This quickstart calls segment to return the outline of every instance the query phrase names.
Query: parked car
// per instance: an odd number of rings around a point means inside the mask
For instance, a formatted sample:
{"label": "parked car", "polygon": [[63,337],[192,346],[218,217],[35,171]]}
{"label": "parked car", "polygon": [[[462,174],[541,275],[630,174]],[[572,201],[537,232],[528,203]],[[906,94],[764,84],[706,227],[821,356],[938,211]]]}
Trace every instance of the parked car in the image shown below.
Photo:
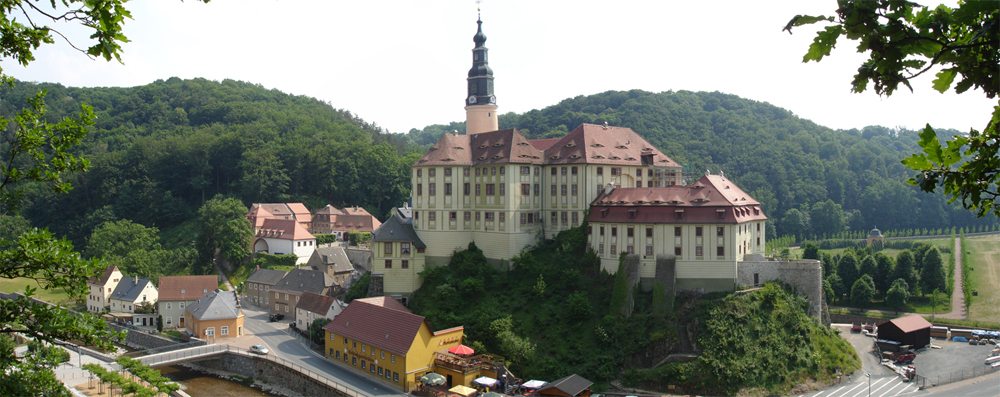
{"label": "parked car", "polygon": [[903,351],[894,354],[895,362],[898,363],[912,363],[915,358],[916,353],[912,351]]}
{"label": "parked car", "polygon": [[261,345],[254,345],[249,348],[249,352],[252,353],[256,354],[265,355],[269,353],[269,351],[265,346]]}
{"label": "parked car", "polygon": [[271,314],[269,317],[270,321],[273,322],[279,321],[284,319],[285,316],[282,314]]}

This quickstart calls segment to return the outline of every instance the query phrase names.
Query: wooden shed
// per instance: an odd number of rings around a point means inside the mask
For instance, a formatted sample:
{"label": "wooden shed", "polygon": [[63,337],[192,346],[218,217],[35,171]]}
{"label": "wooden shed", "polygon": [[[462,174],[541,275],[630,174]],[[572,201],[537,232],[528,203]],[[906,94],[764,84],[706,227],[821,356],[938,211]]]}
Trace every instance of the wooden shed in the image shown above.
{"label": "wooden shed", "polygon": [[575,374],[554,381],[547,384],[537,391],[537,396],[580,397],[589,397],[591,394],[590,386],[594,383]]}
{"label": "wooden shed", "polygon": [[917,348],[923,347],[930,344],[930,331],[932,324],[919,315],[910,315],[910,316],[894,319],[878,325],[878,338],[885,340],[896,341],[903,345],[911,345]]}

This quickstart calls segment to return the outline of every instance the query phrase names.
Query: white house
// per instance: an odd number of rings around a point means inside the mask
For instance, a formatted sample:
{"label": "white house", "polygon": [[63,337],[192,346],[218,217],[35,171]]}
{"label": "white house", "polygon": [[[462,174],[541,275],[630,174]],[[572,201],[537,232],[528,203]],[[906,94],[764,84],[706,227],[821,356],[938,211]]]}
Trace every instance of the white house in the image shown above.
{"label": "white house", "polygon": [[136,306],[144,302],[154,305],[158,299],[158,290],[150,280],[136,277],[123,277],[109,298],[111,306],[110,312],[120,318],[126,318],[131,317],[135,325],[140,326],[155,326],[155,313],[146,313],[143,315],[136,314]]}
{"label": "white house", "polygon": [[89,292],[86,305],[89,312],[98,313],[106,309],[110,309],[110,305],[109,298],[123,276],[123,275],[115,265],[108,265],[100,277],[90,277],[87,283]]}
{"label": "white house", "polygon": [[275,255],[284,254],[293,254],[297,256],[297,265],[306,263],[316,248],[316,238],[295,220],[289,219],[278,219],[270,218],[263,220],[260,227],[255,230],[256,238],[253,247],[254,252],[262,252]]}

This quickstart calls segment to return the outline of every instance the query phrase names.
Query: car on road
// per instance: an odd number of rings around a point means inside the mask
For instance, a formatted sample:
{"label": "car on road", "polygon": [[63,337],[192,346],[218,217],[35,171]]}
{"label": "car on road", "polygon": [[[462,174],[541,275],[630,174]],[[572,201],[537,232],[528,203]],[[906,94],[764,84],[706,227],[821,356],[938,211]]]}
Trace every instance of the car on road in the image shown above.
{"label": "car on road", "polygon": [[251,353],[263,355],[269,354],[269,350],[264,346],[259,344],[257,345],[250,346],[249,351]]}
{"label": "car on road", "polygon": [[285,316],[282,314],[272,314],[269,316],[269,320],[272,322],[280,321],[284,319]]}

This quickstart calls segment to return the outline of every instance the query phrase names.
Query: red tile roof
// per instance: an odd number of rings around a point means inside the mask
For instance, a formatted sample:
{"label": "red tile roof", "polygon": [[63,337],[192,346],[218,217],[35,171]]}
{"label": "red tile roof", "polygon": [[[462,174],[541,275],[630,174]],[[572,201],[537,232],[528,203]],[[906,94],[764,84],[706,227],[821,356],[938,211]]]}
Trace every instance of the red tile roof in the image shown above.
{"label": "red tile roof", "polygon": [[315,237],[304,228],[296,221],[292,219],[280,219],[270,218],[265,220],[256,232],[256,237],[292,240],[300,240],[315,239]]}
{"label": "red tile roof", "polygon": [[[750,221],[767,219],[760,208],[760,204],[729,180],[719,175],[706,175],[692,185],[646,188],[618,188],[597,197],[593,203],[587,221],[592,222],[625,223],[739,223]],[[676,219],[677,212],[683,212],[682,218]]]}
{"label": "red tile roof", "polygon": [[513,129],[506,129],[470,135],[464,135],[444,134],[438,141],[414,166],[449,165],[480,165],[509,163],[542,164],[543,160],[541,151],[536,148],[521,134]]}
{"label": "red tile roof", "polygon": [[354,300],[386,308],[409,312],[411,311],[401,303],[395,299],[391,297],[381,296],[383,297],[374,297]]}
{"label": "red tile roof", "polygon": [[322,329],[344,337],[350,338],[365,344],[383,349],[401,356],[405,356],[416,338],[421,326],[426,323],[423,317],[404,311],[388,307],[388,302],[383,301],[384,306],[375,303],[368,299],[358,299],[353,301],[334,319]]}
{"label": "red tile roof", "polygon": [[[673,167],[681,166],[665,155],[629,128],[588,124],[582,124],[545,150],[545,164],[576,164],[580,163],[641,166],[643,165]],[[642,164],[642,155],[652,155],[652,164]]]}
{"label": "red tile roof", "polygon": [[552,145],[560,140],[560,138],[548,138],[546,139],[534,139],[527,141],[531,144],[537,149],[541,151],[544,151],[551,147]]}
{"label": "red tile roof", "polygon": [[164,276],[159,278],[158,295],[158,300],[164,301],[196,300],[201,298],[209,291],[213,291],[218,288],[218,276],[214,275],[190,275],[188,276]]}
{"label": "red tile roof", "polygon": [[921,316],[916,314],[908,316],[894,319],[889,321],[903,332],[908,333],[922,329],[930,328],[933,325]]}
{"label": "red tile roof", "polygon": [[99,279],[93,276],[89,278],[88,283],[93,284],[99,285],[103,286],[106,285],[108,280],[114,272],[120,270],[116,266],[112,265],[108,265],[105,269],[102,275]]}

